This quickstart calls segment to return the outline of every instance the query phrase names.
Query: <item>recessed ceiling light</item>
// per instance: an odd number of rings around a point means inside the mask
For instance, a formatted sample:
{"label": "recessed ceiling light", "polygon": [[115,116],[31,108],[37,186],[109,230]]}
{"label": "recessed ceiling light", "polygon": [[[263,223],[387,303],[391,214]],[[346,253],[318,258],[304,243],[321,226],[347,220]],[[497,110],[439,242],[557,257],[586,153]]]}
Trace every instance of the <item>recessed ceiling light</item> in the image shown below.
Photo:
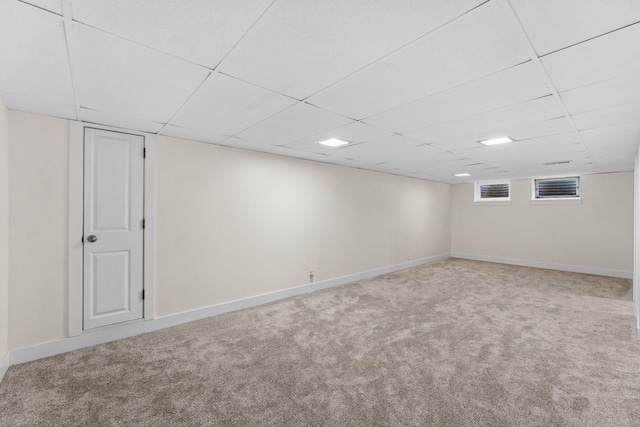
{"label": "recessed ceiling light", "polygon": [[344,145],[349,144],[349,142],[333,138],[331,138],[331,139],[319,142],[319,144],[331,147],[338,147]]}
{"label": "recessed ceiling light", "polygon": [[465,177],[470,176],[470,173],[456,173],[458,174],[453,174],[454,176],[459,177]]}
{"label": "recessed ceiling light", "polygon": [[504,137],[500,137],[482,141],[478,141],[482,144],[487,145],[494,145],[512,142],[513,141],[510,137],[506,136]]}

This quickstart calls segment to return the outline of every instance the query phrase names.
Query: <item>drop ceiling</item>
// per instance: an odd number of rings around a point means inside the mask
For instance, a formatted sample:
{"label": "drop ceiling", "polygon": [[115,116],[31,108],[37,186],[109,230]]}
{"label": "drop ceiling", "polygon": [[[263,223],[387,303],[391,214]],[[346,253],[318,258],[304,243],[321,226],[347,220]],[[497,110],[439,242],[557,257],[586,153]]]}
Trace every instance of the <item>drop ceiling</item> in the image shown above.
{"label": "drop ceiling", "polygon": [[[242,3],[235,0],[1,0],[0,5],[0,96],[10,109],[160,134],[222,145],[448,183],[536,176],[556,176],[633,170],[640,135],[640,0],[409,0],[382,2],[367,0],[254,0]],[[508,145],[482,146],[478,141],[507,135],[516,140]],[[317,144],[331,137],[349,141],[349,145],[333,148]],[[453,177],[458,173],[470,173],[469,177]]]}

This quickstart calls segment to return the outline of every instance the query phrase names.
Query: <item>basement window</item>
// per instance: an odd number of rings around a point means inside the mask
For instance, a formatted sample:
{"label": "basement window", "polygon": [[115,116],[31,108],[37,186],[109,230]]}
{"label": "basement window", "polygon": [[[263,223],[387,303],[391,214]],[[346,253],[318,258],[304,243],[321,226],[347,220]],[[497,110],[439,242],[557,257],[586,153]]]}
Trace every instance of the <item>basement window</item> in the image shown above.
{"label": "basement window", "polygon": [[475,183],[474,202],[479,203],[504,204],[510,204],[511,199],[510,196],[510,181],[506,180],[500,180],[502,181],[478,182]]}
{"label": "basement window", "polygon": [[580,177],[568,177],[566,178],[558,178],[534,179],[532,192],[534,201],[545,201],[549,202],[554,201],[563,203],[570,202],[580,202]]}

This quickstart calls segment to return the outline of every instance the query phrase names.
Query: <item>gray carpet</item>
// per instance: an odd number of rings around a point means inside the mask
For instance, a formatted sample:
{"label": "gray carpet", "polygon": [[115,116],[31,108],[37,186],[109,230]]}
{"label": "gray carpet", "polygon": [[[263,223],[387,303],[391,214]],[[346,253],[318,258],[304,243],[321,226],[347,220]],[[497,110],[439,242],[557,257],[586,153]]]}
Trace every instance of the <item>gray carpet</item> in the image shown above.
{"label": "gray carpet", "polygon": [[631,288],[629,280],[452,259],[111,343],[11,367],[0,387],[0,425],[5,426],[169,426],[173,425],[270,426],[640,426],[640,345],[635,341]]}

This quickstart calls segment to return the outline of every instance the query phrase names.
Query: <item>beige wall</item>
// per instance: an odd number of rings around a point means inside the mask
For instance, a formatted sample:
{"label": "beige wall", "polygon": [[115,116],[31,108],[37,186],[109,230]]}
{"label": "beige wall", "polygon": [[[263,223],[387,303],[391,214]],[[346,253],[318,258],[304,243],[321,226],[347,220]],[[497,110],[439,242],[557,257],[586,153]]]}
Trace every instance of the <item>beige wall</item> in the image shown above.
{"label": "beige wall", "polygon": [[9,160],[10,164],[9,219],[10,232],[9,245],[10,254],[9,323],[10,327],[9,340],[10,349],[18,348],[63,338],[67,335],[67,250],[68,172],[68,121],[37,115],[12,111],[9,116],[10,128]]}
{"label": "beige wall", "polygon": [[[531,206],[529,180],[514,181],[512,206],[473,206],[472,185],[446,185],[158,136],[157,185],[157,257],[156,314],[162,316],[308,283],[309,270],[313,269],[319,281],[449,252],[453,243],[453,251],[558,264],[583,265],[630,272],[632,259],[633,173],[625,173],[584,176],[582,205]],[[9,350],[64,338],[67,332],[67,291],[68,121],[25,113],[9,112],[9,285]],[[6,125],[0,109],[0,162]],[[2,327],[0,322],[0,355],[2,350]],[[3,181],[0,174],[0,207]],[[494,245],[482,239],[490,236]]]}
{"label": "beige wall", "polygon": [[157,169],[157,259],[156,314],[161,316],[309,283],[309,270],[314,270],[316,281],[337,277],[401,263],[406,261],[450,252],[450,186],[377,173],[164,137],[159,137]]}
{"label": "beige wall", "polygon": [[8,291],[9,275],[8,271],[9,263],[9,255],[8,251],[9,247],[8,198],[9,173],[8,168],[9,135],[8,120],[9,112],[0,98],[0,361],[4,358],[8,350],[8,311],[9,307],[8,302]]}
{"label": "beige wall", "polygon": [[567,265],[618,271],[630,274],[632,270],[633,226],[633,172],[586,175],[581,178],[581,190],[583,199],[581,204],[531,204],[531,179],[512,180],[512,205],[487,206],[473,203],[473,184],[452,185],[452,252],[480,256],[561,265]]}
{"label": "beige wall", "polygon": [[635,157],[634,180],[634,234],[633,265],[633,295],[635,304],[637,335],[639,341],[640,339],[640,270],[639,272],[640,266],[640,152]]}
{"label": "beige wall", "polygon": [[[316,281],[396,264],[412,259],[450,252],[450,187],[446,185],[226,148],[195,142],[159,137],[157,170],[157,262],[156,313],[165,315],[308,283],[309,269],[316,270]],[[10,165],[9,218],[10,230],[9,349],[15,349],[67,337],[67,282],[68,149],[69,121],[25,113],[10,112],[9,161]]]}

